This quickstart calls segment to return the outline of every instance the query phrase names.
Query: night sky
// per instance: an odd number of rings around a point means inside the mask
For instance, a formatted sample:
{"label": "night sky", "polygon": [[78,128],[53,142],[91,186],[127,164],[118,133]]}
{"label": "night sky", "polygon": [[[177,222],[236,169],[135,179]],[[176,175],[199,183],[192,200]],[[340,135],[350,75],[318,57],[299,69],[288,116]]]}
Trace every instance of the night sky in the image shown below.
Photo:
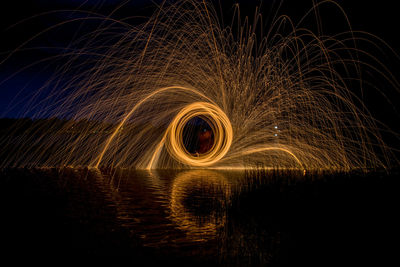
{"label": "night sky", "polygon": [[[4,59],[14,49],[34,35],[42,30],[55,24],[73,18],[87,16],[83,13],[59,12],[40,16],[31,20],[23,20],[35,15],[54,10],[73,10],[94,11],[101,14],[107,15],[124,2],[124,7],[113,14],[113,18],[122,19],[132,16],[150,16],[154,9],[151,5],[161,1],[137,0],[129,1],[115,0],[89,1],[79,0],[14,0],[2,2],[0,18],[1,41],[0,46],[0,58]],[[21,68],[45,58],[50,57],[62,52],[61,48],[66,46],[73,37],[91,29],[91,26],[96,27],[102,21],[98,20],[90,23],[86,23],[84,27],[80,28],[81,32],[76,33],[77,24],[72,24],[59,30],[54,30],[37,38],[25,47],[42,47],[27,51],[22,51],[12,56],[0,66],[1,95],[0,100],[0,117],[16,117],[21,116],[20,111],[29,99],[31,93],[36,91],[52,74],[57,65],[47,64],[37,64],[27,69],[10,79],[11,75],[21,70]],[[354,29],[370,32],[382,38],[392,46],[396,52],[400,54],[400,42],[398,36],[398,10],[395,6],[396,2],[387,0],[374,1],[345,0],[347,1],[338,1],[347,13]],[[312,6],[312,0],[289,0],[283,1],[264,0],[262,7],[264,16],[268,19],[268,14],[274,14],[279,7],[278,14],[288,14],[296,22]],[[338,32],[342,29],[344,20],[330,9],[326,11],[321,10],[325,32]],[[257,0],[240,0],[242,14],[252,16],[255,7],[261,2]],[[369,105],[376,110],[379,118],[383,118],[389,113],[396,112],[379,102],[371,101]],[[400,73],[399,62],[394,61],[392,55],[387,54],[381,58],[391,69],[394,74]],[[224,17],[229,17],[233,1],[222,1],[221,7]],[[129,19],[129,23],[140,23],[141,19]],[[61,49],[51,49],[43,47],[59,47]],[[388,94],[390,98],[397,96]],[[390,87],[384,89],[390,92]],[[314,24],[310,20],[310,25]]]}

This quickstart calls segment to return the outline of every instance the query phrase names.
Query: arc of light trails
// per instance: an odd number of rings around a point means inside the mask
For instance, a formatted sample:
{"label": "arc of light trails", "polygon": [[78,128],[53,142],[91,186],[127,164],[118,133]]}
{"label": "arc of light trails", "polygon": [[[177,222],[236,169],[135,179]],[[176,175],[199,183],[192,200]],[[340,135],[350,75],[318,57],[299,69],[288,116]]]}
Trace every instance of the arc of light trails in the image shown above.
{"label": "arc of light trails", "polygon": [[[108,149],[111,143],[119,131],[123,126],[125,123],[138,108],[145,102],[152,97],[159,93],[173,89],[177,89],[185,91],[189,91],[199,95],[203,97],[215,105],[214,101],[213,101],[209,98],[200,92],[194,89],[186,87],[180,86],[168,86],[170,87],[166,87],[160,88],[147,96],[137,103],[118,125],[114,132],[112,134],[108,139],[103,149],[98,158],[95,168],[98,168],[103,158],[105,153]],[[151,164],[153,161],[156,153],[152,157]],[[166,135],[165,134],[162,140],[164,140]]]}
{"label": "arc of light trails", "polygon": [[[215,102],[200,92],[192,88],[185,87],[181,86],[171,86],[167,87],[160,88],[147,96],[137,103],[118,125],[112,134],[107,140],[105,146],[100,154],[96,163],[95,168],[98,168],[104,156],[115,137],[126,122],[137,109],[144,103],[151,98],[157,94],[173,89],[177,89],[185,91],[189,91],[203,97],[215,105]],[[301,161],[297,157],[296,155],[289,150],[281,147],[263,147],[261,148],[255,148],[250,150],[242,151],[239,155],[226,158],[225,159],[261,152],[271,150],[277,150],[285,152],[292,156],[301,167],[305,169]],[[156,157],[160,151],[161,147],[165,144],[165,140],[169,131],[170,125],[165,132],[163,137],[157,146],[149,163],[145,169],[151,169],[154,163]]]}
{"label": "arc of light trails", "polygon": [[163,138],[162,139],[157,146],[149,163],[146,168],[147,170],[151,170],[156,157],[159,153],[162,147],[165,143],[165,140],[167,136],[169,131],[170,131],[171,126],[170,124],[164,134]]}
{"label": "arc of light trails", "polygon": [[[194,102],[185,107],[176,115],[166,133],[167,137],[167,148],[172,156],[179,161],[188,165],[205,167],[215,163],[225,156],[231,145],[233,137],[233,131],[230,121],[224,112],[218,106],[205,102]],[[208,152],[199,156],[194,157],[190,155],[183,144],[182,135],[183,128],[190,119],[198,116],[208,116],[209,124],[213,129],[214,135],[214,141],[213,148]],[[150,169],[154,158],[154,157],[153,157],[149,164]],[[159,147],[158,146],[155,154],[157,155]],[[163,145],[165,141],[166,140],[162,140]]]}
{"label": "arc of light trails", "polygon": [[[306,172],[306,168],[296,155],[288,149],[287,148],[279,147],[259,147],[261,148],[256,148],[244,151],[235,155],[228,157],[227,156],[224,160],[241,156],[267,151],[275,150],[284,152],[288,154],[297,162],[299,166],[303,169],[304,173]],[[146,168],[147,170],[151,170],[155,160],[162,147],[165,143],[168,134],[169,128],[168,128],[162,139],[157,146],[149,163],[147,167]]]}
{"label": "arc of light trails", "polygon": [[265,151],[273,150],[282,151],[289,154],[291,156],[295,159],[295,160],[301,167],[304,171],[305,172],[306,170],[303,164],[295,154],[288,149],[281,147],[258,147],[260,148],[255,148],[238,153],[238,155],[235,155],[225,158],[225,160],[231,158],[233,158],[246,155],[257,153]]}

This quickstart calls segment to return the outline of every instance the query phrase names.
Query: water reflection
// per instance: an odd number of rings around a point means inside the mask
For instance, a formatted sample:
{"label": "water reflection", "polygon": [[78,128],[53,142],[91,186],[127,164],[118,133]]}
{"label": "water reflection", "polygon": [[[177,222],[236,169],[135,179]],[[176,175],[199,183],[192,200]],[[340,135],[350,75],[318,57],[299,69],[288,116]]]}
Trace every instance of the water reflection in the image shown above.
{"label": "water reflection", "polygon": [[215,238],[217,234],[217,228],[223,227],[226,221],[226,208],[228,204],[231,193],[231,185],[226,179],[222,173],[208,170],[192,170],[182,172],[177,174],[173,181],[170,196],[170,206],[171,218],[180,230],[185,231],[190,239],[194,241],[203,241],[211,238]]}
{"label": "water reflection", "polygon": [[[110,199],[116,211],[119,223],[140,238],[143,246],[166,250],[170,255],[181,256],[183,247],[189,253],[185,256],[197,255],[197,250],[201,251],[202,257],[208,256],[225,266],[260,265],[266,265],[284,250],[281,245],[282,241],[285,237],[275,226],[275,220],[281,216],[277,208],[278,203],[274,203],[279,196],[281,190],[280,185],[267,172],[258,177],[254,176],[250,178],[241,172],[209,170],[161,171],[143,171],[115,170],[110,174],[99,172],[95,173],[98,178],[98,183],[104,189],[108,179],[109,190],[104,190],[104,195]],[[263,207],[258,205],[263,202]]]}
{"label": "water reflection", "polygon": [[[357,261],[365,255],[374,255],[375,249],[387,248],[382,229],[391,237],[398,224],[388,227],[388,222],[396,221],[392,215],[398,200],[396,177],[385,183],[362,176],[331,176],[318,174],[290,172],[281,173],[262,171],[244,173],[229,171],[202,170],[168,171],[95,170],[66,168],[53,169],[15,169],[2,171],[0,183],[3,216],[6,223],[1,236],[12,251],[31,252],[31,256],[42,257],[44,250],[59,259],[70,259],[72,255],[87,255],[88,265],[96,265],[93,260],[103,264],[105,258],[111,266],[137,265],[139,258],[147,263],[140,266],[162,266],[169,262],[187,266],[289,266],[306,265],[325,266],[340,253],[339,248],[353,254],[355,244],[360,248],[358,256],[353,257]],[[386,205],[390,213],[384,213],[380,210]],[[370,231],[376,234],[375,239],[365,233]],[[371,221],[372,216],[383,219]],[[357,230],[360,225],[368,226]]]}

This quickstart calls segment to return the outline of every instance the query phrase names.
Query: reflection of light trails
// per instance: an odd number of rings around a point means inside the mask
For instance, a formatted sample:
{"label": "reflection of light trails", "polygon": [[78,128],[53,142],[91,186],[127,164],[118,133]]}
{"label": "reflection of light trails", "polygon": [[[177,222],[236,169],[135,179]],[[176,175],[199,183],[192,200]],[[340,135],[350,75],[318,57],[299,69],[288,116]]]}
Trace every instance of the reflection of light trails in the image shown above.
{"label": "reflection of light trails", "polygon": [[[218,172],[207,170],[192,170],[179,173],[174,180],[172,185],[170,205],[171,215],[171,219],[176,223],[178,228],[186,232],[189,238],[194,241],[204,241],[215,236],[217,232],[217,227],[223,226],[226,219],[225,210],[225,206],[231,194],[231,187],[224,176]],[[202,205],[204,201],[212,205],[204,207]],[[203,208],[205,212],[196,215],[196,211],[202,210]],[[192,210],[189,208],[192,203],[194,206]]]}

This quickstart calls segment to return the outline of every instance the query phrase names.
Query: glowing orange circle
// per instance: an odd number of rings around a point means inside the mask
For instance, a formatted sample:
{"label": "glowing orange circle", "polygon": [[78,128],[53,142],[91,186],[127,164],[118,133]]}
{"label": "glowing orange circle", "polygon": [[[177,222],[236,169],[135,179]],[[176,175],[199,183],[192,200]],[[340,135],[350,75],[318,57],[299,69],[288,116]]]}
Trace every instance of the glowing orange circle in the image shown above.
{"label": "glowing orange circle", "polygon": [[[187,165],[200,167],[209,166],[217,162],[226,155],[232,143],[233,136],[233,132],[231,124],[225,113],[218,107],[212,104],[205,102],[196,102],[186,106],[180,110],[171,123],[167,135],[166,146],[170,154],[177,160]],[[187,122],[194,117],[199,117],[205,120],[210,126],[214,134],[214,143],[211,149],[205,153],[196,155],[193,155],[187,151],[183,141],[183,129]]]}

